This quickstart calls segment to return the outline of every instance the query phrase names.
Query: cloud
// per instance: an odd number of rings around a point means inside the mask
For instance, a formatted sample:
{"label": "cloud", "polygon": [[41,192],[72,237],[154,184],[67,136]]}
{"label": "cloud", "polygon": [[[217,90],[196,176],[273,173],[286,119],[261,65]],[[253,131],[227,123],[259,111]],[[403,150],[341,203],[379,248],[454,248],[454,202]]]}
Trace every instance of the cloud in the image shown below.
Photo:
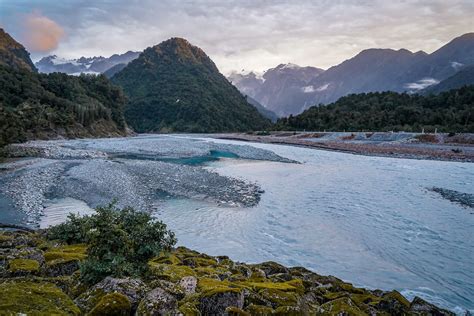
{"label": "cloud", "polygon": [[23,25],[24,29],[23,31],[24,35],[24,43],[28,50],[35,52],[49,52],[57,48],[60,40],[62,39],[65,33],[62,27],[48,17],[42,15],[38,12],[34,12],[26,15]]}
{"label": "cloud", "polygon": [[107,56],[132,50],[141,50],[174,36],[183,37],[204,50],[224,73],[241,69],[260,71],[291,62],[299,65],[326,68],[337,64],[368,48],[404,48],[414,51],[423,50],[430,53],[456,37],[474,30],[472,15],[474,11],[474,1],[470,0],[336,0],[281,0],[263,1],[241,0],[188,0],[184,1],[168,0],[125,0],[103,1],[84,0],[66,1],[42,0],[1,0],[0,20],[10,32],[15,33],[17,21],[16,14],[37,9],[62,26],[68,35],[53,53],[66,58],[100,55]]}
{"label": "cloud", "polygon": [[421,90],[428,87],[439,83],[440,81],[433,78],[422,78],[424,79],[419,80],[416,82],[405,84],[405,87],[411,90]]}

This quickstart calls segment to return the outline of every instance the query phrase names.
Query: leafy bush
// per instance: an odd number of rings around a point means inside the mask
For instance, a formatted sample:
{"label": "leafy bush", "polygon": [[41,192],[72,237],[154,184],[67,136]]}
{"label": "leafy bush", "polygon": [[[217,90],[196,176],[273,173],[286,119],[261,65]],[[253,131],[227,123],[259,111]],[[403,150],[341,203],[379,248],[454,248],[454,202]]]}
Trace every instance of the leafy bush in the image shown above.
{"label": "leafy bush", "polygon": [[87,253],[88,257],[81,265],[81,277],[83,281],[90,284],[95,283],[107,276],[121,277],[126,276],[137,276],[146,273],[148,260],[162,252],[170,250],[177,242],[174,233],[168,230],[165,224],[152,218],[150,214],[129,208],[117,209],[113,203],[105,207],[98,207],[93,215],[81,217],[70,215],[65,223],[51,228],[48,233],[48,238],[55,239],[68,243],[87,243],[88,247]]}

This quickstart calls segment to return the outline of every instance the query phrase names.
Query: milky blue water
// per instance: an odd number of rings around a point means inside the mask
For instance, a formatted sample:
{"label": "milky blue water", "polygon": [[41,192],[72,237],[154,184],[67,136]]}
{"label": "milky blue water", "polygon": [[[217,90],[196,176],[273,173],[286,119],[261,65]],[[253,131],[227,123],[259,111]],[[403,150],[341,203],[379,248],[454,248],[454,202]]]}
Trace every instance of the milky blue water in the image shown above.
{"label": "milky blue water", "polygon": [[[257,183],[264,191],[257,206],[249,208],[224,207],[198,199],[175,198],[168,191],[165,198],[154,197],[159,210],[156,215],[175,231],[181,245],[214,255],[228,255],[235,260],[247,262],[277,261],[290,266],[304,266],[324,275],[332,275],[360,286],[389,290],[397,289],[410,299],[417,295],[439,305],[460,313],[466,309],[474,310],[474,210],[449,201],[429,189],[434,187],[474,194],[474,164],[468,163],[400,159],[362,156],[290,146],[246,143],[226,140],[199,139],[195,136],[167,136],[145,135],[134,138],[64,141],[59,144],[74,149],[100,150],[109,153],[111,160],[76,160],[74,169],[67,168],[60,172],[60,188],[81,176],[86,180],[97,180],[80,196],[59,195],[46,204],[40,225],[44,227],[61,222],[71,210],[89,212],[87,201],[105,186],[110,186],[116,190],[123,189],[121,198],[129,196],[128,201],[145,200],[140,183],[159,182],[159,176],[172,178],[173,174],[159,172],[151,179],[119,167],[125,164],[131,166],[145,163],[168,162],[170,171],[182,164],[189,168],[206,168],[222,175]],[[25,182],[28,186],[12,186],[16,191],[31,194],[30,183],[41,189],[43,182],[55,181],[56,177],[49,176],[42,180],[44,174],[54,174],[57,160],[38,161],[26,168],[29,172],[18,172],[30,176]],[[5,195],[0,195],[0,221],[25,223],[24,217],[13,209],[13,201]],[[194,172],[194,177],[205,177],[206,173]],[[0,184],[8,178],[0,173]],[[191,183],[212,186],[192,179]],[[96,168],[108,167],[106,174]],[[242,144],[259,148],[250,150]],[[238,157],[254,158],[259,160],[238,159]]]}
{"label": "milky blue water", "polygon": [[[233,259],[250,262],[273,260],[289,265],[305,266],[321,274],[331,274],[357,285],[371,288],[398,289],[410,299],[417,295],[438,304],[460,312],[464,309],[474,309],[474,211],[444,199],[438,194],[426,189],[430,187],[439,187],[474,194],[474,164],[464,163],[370,157],[279,145],[250,144],[257,147],[271,150],[284,157],[302,162],[299,164],[228,159],[212,163],[207,167],[222,174],[258,183],[265,191],[258,206],[251,208],[221,208],[207,203],[189,200],[170,200],[164,204],[158,214],[177,234],[180,244],[214,255],[230,254]],[[234,141],[221,141],[227,143],[242,144]]]}

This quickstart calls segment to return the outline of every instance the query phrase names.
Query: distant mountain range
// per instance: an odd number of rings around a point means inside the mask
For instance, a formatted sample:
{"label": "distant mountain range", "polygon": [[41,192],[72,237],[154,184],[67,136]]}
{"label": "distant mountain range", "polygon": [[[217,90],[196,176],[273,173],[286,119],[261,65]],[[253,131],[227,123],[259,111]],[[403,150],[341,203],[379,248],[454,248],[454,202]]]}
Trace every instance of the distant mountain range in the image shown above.
{"label": "distant mountain range", "polygon": [[44,57],[35,64],[40,73],[45,73],[61,72],[63,73],[75,75],[82,73],[94,73],[96,74],[108,72],[112,68],[119,69],[123,69],[129,62],[138,57],[139,52],[129,51],[123,54],[115,54],[107,58],[102,56],[96,57],[82,57],[78,59],[71,59],[69,60],[60,58],[55,55]]}
{"label": "distant mountain range", "polygon": [[297,114],[314,105],[331,103],[346,95],[357,93],[389,91],[414,93],[422,91],[429,91],[428,87],[434,88],[430,91],[444,91],[442,86],[435,88],[433,87],[452,76],[449,86],[459,87],[459,84],[473,84],[472,77],[466,76],[452,77],[458,72],[470,65],[474,65],[474,33],[468,33],[453,40],[436,51],[430,54],[421,51],[414,53],[404,49],[397,50],[387,49],[372,49],[364,50],[354,57],[324,71],[320,69],[311,67],[301,67],[292,64],[280,65],[265,72],[261,77],[252,72],[244,74],[233,73],[227,78],[244,94],[250,96],[267,108],[280,116],[286,116],[290,114]]}
{"label": "distant mountain range", "polygon": [[139,132],[213,132],[259,130],[270,126],[270,121],[264,118],[245,98],[219,71],[211,59],[199,48],[180,38],[172,38],[157,45],[146,49],[134,60],[112,77],[112,82],[122,87],[129,99],[125,112],[126,122]]}

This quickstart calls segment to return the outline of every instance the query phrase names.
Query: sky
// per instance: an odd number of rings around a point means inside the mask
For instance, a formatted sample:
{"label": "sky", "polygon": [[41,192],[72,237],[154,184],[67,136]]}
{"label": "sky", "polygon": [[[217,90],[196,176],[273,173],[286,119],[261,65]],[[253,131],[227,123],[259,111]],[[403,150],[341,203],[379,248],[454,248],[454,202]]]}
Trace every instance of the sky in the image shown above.
{"label": "sky", "polygon": [[0,0],[0,25],[31,52],[32,58],[36,60],[43,56],[54,54],[64,58],[77,58],[83,56],[106,56],[131,50],[140,51],[172,37],[182,37],[203,49],[217,65],[221,72],[227,74],[233,71],[263,71],[279,64],[291,62],[303,66],[314,66],[326,69],[347,59],[368,48],[404,48],[414,51],[423,50],[430,53],[456,37],[469,32],[474,32],[474,0],[345,0],[271,0],[94,0]]}

